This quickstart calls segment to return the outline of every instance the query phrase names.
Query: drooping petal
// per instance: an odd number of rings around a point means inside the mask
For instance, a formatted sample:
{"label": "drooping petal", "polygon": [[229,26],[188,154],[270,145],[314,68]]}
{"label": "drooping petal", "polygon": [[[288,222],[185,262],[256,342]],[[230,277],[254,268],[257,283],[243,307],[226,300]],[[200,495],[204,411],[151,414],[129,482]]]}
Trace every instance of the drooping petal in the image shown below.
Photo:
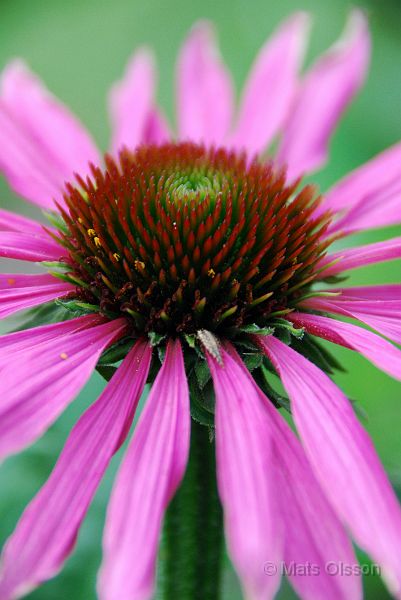
{"label": "drooping petal", "polygon": [[53,199],[58,198],[66,180],[71,180],[75,171],[84,176],[88,171],[89,161],[99,164],[99,154],[89,135],[75,117],[58,101],[51,95],[41,82],[22,61],[16,60],[8,65],[2,75],[0,94],[0,141],[2,148],[0,165],[13,189],[27,199],[46,209],[54,208]]}
{"label": "drooping petal", "polygon": [[2,209],[0,209],[0,231],[7,231],[25,233],[33,235],[42,235],[47,238],[48,236],[40,223],[27,217]]}
{"label": "drooping petal", "polygon": [[140,340],[124,360],[100,397],[83,415],[73,429],[54,469],[47,482],[24,512],[14,532],[6,544],[0,565],[0,597],[4,600],[11,600],[21,593],[25,594],[39,583],[53,576],[61,567],[73,548],[81,522],[113,454],[117,451],[129,431],[137,404],[145,385],[151,358],[150,346]]}
{"label": "drooping petal", "polygon": [[[280,516],[283,520],[285,573],[301,598],[313,600],[340,599],[348,600],[361,598],[361,580],[354,576],[333,576],[328,573],[327,564],[353,566],[357,564],[353,549],[343,527],[334,513],[316,479],[300,443],[282,416],[256,385],[248,371],[243,370],[243,376],[246,377],[261,399],[270,425],[270,433],[272,444],[269,471],[275,479],[274,484],[275,493],[280,499]],[[227,347],[231,355],[241,366],[241,360],[232,347]],[[266,564],[266,574],[271,575],[269,560]]]}
{"label": "drooping petal", "polygon": [[401,344],[401,300],[370,300],[346,299],[341,296],[330,298],[322,297],[310,298],[299,305],[304,308],[342,315],[354,318],[368,325],[372,328],[399,344]]}
{"label": "drooping petal", "polygon": [[324,55],[319,59],[307,74],[294,101],[292,111],[287,123],[278,156],[280,162],[288,165],[288,175],[292,179],[321,167],[326,160],[328,143],[332,132],[342,113],[364,81],[369,61],[370,43],[367,21],[362,12],[355,10],[350,15],[345,32],[338,42]]}
{"label": "drooping petal", "polygon": [[53,260],[58,261],[65,253],[62,247],[58,244],[48,235],[45,237],[28,233],[21,233],[13,231],[0,231],[0,257],[5,258],[24,260],[32,262],[51,261]]}
{"label": "drooping petal", "polygon": [[125,319],[118,319],[89,329],[74,331],[76,326],[72,323],[71,327],[75,333],[52,337],[38,346],[26,346],[24,353],[18,353],[14,364],[12,356],[6,366],[2,369],[0,385],[0,460],[8,455],[18,451],[38,438],[56,419],[88,380],[94,369],[101,354],[106,347],[123,335],[126,325]]}
{"label": "drooping petal", "polygon": [[367,434],[358,421],[349,401],[330,379],[312,363],[276,338],[269,336],[261,340],[264,349],[278,372],[291,400],[294,419],[310,462],[321,485],[336,511],[352,533],[357,543],[371,555],[382,567],[384,576],[391,590],[398,596],[401,591],[401,567],[399,559],[401,552],[401,511],[394,493]]}
{"label": "drooping petal", "polygon": [[401,258],[401,237],[397,237],[386,241],[373,243],[358,247],[348,248],[326,256],[318,263],[317,268],[320,268],[326,265],[330,265],[322,273],[321,277],[325,278],[331,276],[339,274],[349,270],[380,262]]}
{"label": "drooping petal", "polygon": [[177,117],[179,138],[207,144],[223,142],[231,123],[233,108],[233,94],[231,77],[220,56],[212,25],[207,22],[200,22],[193,29],[185,42],[180,54],[178,65],[177,95],[178,111]]}
{"label": "drooping petal", "polygon": [[386,340],[373,333],[362,328],[351,324],[326,317],[298,312],[295,312],[287,317],[298,326],[303,327],[312,334],[332,342],[354,350],[359,352],[380,369],[396,379],[401,380],[401,351]]}
{"label": "drooping petal", "polygon": [[131,149],[146,141],[144,138],[150,114],[153,109],[155,81],[155,63],[153,55],[147,48],[142,48],[133,55],[128,64],[123,79],[114,85],[110,92],[109,103],[113,129],[111,149],[116,153],[125,146]]}
{"label": "drooping petal", "polygon": [[152,597],[154,582],[156,557],[161,526],[164,512],[183,477],[188,457],[190,428],[189,395],[181,347],[178,340],[169,342],[165,359],[153,385],[116,480],[107,516],[104,538],[104,557],[99,579],[99,599],[104,600],[119,600],[126,598],[145,600]]}
{"label": "drooping petal", "polygon": [[[216,409],[215,416],[218,488],[224,511],[225,527],[228,546],[231,557],[241,580],[245,596],[251,600],[260,600],[273,597],[280,583],[280,570],[282,555],[282,526],[279,516],[279,508],[276,502],[275,475],[272,469],[272,437],[264,405],[255,386],[250,382],[244,366],[240,364],[224,350],[222,350],[222,366],[210,356],[208,360],[216,395]],[[276,572],[267,576],[263,568],[266,561],[276,566]]]}
{"label": "drooping petal", "polygon": [[322,209],[336,212],[352,210],[366,198],[384,190],[390,184],[398,180],[401,174],[401,143],[398,143],[380,154],[365,164],[350,173],[325,194],[322,204]]}
{"label": "drooping petal", "polygon": [[39,305],[63,296],[74,290],[74,286],[69,283],[60,280],[48,274],[29,275],[11,274],[0,274],[0,318],[7,317],[15,312]]}
{"label": "drooping petal", "polygon": [[305,13],[296,13],[282,24],[261,50],[252,69],[245,87],[241,103],[238,121],[230,141],[235,148],[245,149],[252,155],[257,154],[265,150],[283,125],[286,119],[298,85],[298,72],[303,60],[309,29],[309,16]]}
{"label": "drooping petal", "polygon": [[[360,578],[354,572],[357,561],[351,544],[344,529],[327,500],[315,477],[298,440],[280,414],[268,401],[269,415],[275,428],[274,441],[274,451],[277,462],[277,475],[278,479],[277,492],[280,498],[280,506],[285,530],[284,558],[286,566],[286,574],[300,598],[314,600],[347,600],[362,598],[362,586]],[[327,569],[330,565],[333,570],[337,564],[339,574],[335,575]],[[346,567],[353,569],[352,574],[343,574]]]}

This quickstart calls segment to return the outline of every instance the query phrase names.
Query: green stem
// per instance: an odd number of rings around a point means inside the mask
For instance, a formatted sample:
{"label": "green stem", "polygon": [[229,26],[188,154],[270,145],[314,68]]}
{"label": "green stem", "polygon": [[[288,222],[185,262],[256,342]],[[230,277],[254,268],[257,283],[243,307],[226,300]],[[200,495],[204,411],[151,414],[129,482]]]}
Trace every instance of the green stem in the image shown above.
{"label": "green stem", "polygon": [[158,600],[218,600],[220,596],[220,578],[223,552],[223,540],[222,511],[217,492],[216,482],[215,445],[210,439],[209,428],[192,421],[190,457],[185,477],[166,514],[159,564]]}

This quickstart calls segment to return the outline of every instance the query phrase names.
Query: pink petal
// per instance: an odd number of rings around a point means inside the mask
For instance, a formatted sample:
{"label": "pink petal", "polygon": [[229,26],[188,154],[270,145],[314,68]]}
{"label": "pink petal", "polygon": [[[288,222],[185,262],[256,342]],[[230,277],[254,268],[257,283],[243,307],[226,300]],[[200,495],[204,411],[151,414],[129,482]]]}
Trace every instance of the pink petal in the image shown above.
{"label": "pink petal", "polygon": [[222,350],[223,367],[211,358],[208,360],[213,379],[216,397],[216,409],[215,416],[218,488],[224,511],[226,536],[230,554],[241,581],[245,596],[251,600],[260,600],[273,597],[280,583],[280,568],[269,577],[262,568],[267,560],[275,565],[281,565],[282,539],[282,524],[280,520],[272,469],[272,436],[264,406],[257,389],[248,378],[245,368],[226,352]]}
{"label": "pink petal", "polygon": [[164,512],[182,479],[188,458],[190,429],[189,396],[181,347],[178,340],[169,342],[164,363],[156,378],[117,477],[108,511],[104,539],[104,558],[99,580],[99,599],[104,600],[120,600],[124,598],[147,599],[152,597],[154,584],[155,564],[161,526]]}
{"label": "pink petal", "polygon": [[28,233],[22,233],[11,231],[0,231],[0,257],[35,262],[58,260],[65,254],[65,250],[49,236],[42,237]]}
{"label": "pink petal", "polygon": [[401,299],[395,301],[346,299],[341,296],[331,298],[325,298],[321,297],[311,298],[301,303],[300,306],[304,308],[342,315],[354,318],[368,325],[383,335],[390,338],[396,343],[401,344]]}
{"label": "pink petal", "polygon": [[309,29],[309,15],[300,12],[293,15],[282,24],[261,50],[254,64],[245,87],[241,103],[238,122],[230,142],[235,147],[239,149],[245,149],[252,155],[260,153],[267,147],[283,125],[289,111],[298,83],[298,71],[303,60]]}
{"label": "pink petal", "polygon": [[[387,185],[383,184],[382,188],[366,196],[346,212],[344,216],[335,222],[328,230],[328,234],[340,231],[344,234],[349,235],[355,232],[397,224],[401,222],[401,188],[400,175],[393,182]],[[326,203],[322,203],[322,210]]]}
{"label": "pink petal", "polygon": [[401,143],[398,143],[380,154],[365,164],[353,171],[338,183],[325,195],[322,207],[325,211],[329,209],[335,212],[352,209],[361,203],[364,199],[375,194],[381,193],[388,185],[393,183],[398,180],[401,174]]}
{"label": "pink petal", "polygon": [[59,196],[63,180],[58,180],[43,157],[40,148],[35,146],[20,129],[18,125],[2,104],[0,98],[0,142],[3,150],[0,156],[0,170],[6,178],[11,188],[18,194],[42,208],[48,210],[54,210],[54,199]]}
{"label": "pink petal", "polygon": [[359,352],[380,369],[396,379],[401,380],[401,351],[387,341],[373,333],[362,328],[351,324],[326,317],[302,313],[291,313],[287,318],[297,325],[306,329],[310,333]]}
{"label": "pink petal", "polygon": [[29,275],[0,274],[0,318],[7,317],[15,312],[39,305],[63,296],[72,291],[76,288],[68,283],[57,279],[49,274]]}
{"label": "pink petal", "polygon": [[[55,336],[37,346],[26,347],[24,352],[18,353],[15,362],[11,359],[1,372],[0,433],[0,459],[21,449],[36,440],[53,423],[68,404],[72,401],[91,375],[103,350],[114,341],[123,335],[126,325],[125,320],[118,319],[113,321],[84,330],[60,336],[55,332]],[[74,332],[76,325],[72,322],[71,328]],[[16,368],[19,374],[16,378]]]}
{"label": "pink petal", "polygon": [[207,144],[222,143],[227,133],[231,123],[233,108],[233,94],[231,77],[221,58],[212,26],[209,22],[199,22],[193,29],[184,44],[178,62],[177,100],[178,104],[178,126],[180,139],[184,140],[189,139],[193,141]]}
{"label": "pink petal", "polygon": [[17,352],[22,352],[33,347],[37,348],[40,343],[50,340],[62,335],[72,333],[81,329],[89,328],[103,323],[107,320],[97,314],[93,314],[57,323],[53,323],[15,332],[0,336],[0,367],[4,367],[4,363],[11,354],[14,358]]}
{"label": "pink petal", "polygon": [[57,573],[73,548],[83,518],[112,456],[118,449],[129,431],[137,404],[146,382],[151,356],[149,345],[139,341],[124,360],[100,397],[83,415],[73,429],[50,478],[25,511],[4,549],[0,570],[0,597],[4,600],[10,600],[18,595],[26,593],[40,583]]}
{"label": "pink petal", "polygon": [[320,268],[335,261],[337,261],[322,272],[321,277],[324,278],[342,273],[348,270],[365,266],[371,264],[401,258],[401,237],[397,237],[386,241],[368,244],[360,247],[348,248],[326,256],[319,262],[317,268]]}
{"label": "pink petal", "polygon": [[44,208],[53,208],[53,199],[59,197],[65,181],[71,180],[75,171],[84,176],[88,171],[89,161],[99,164],[100,160],[98,152],[93,142],[83,127],[71,113],[46,90],[42,83],[28,68],[22,61],[14,61],[8,65],[2,75],[0,95],[0,138],[2,149],[0,165],[14,190],[28,199]]}
{"label": "pink petal", "polygon": [[48,236],[44,230],[42,224],[29,218],[0,208],[0,231],[7,231],[25,233],[33,235],[42,235],[47,238]]}
{"label": "pink petal", "polygon": [[[300,598],[319,600],[346,600],[362,598],[362,584],[357,575],[347,575],[341,574],[334,576],[328,572],[327,565],[347,566],[354,569],[358,563],[347,535],[316,480],[310,465],[298,440],[280,414],[271,404],[267,402],[271,419],[276,429],[274,448],[276,454],[278,479],[277,492],[280,498],[281,514],[284,521],[285,535],[284,556],[288,577]],[[307,570],[302,572],[303,564]],[[294,569],[294,565],[298,565],[298,569]]]}
{"label": "pink petal", "polygon": [[264,349],[276,368],[292,402],[293,416],[311,464],[320,483],[336,511],[351,531],[357,543],[381,565],[389,587],[396,594],[401,593],[401,567],[399,559],[401,555],[401,511],[394,493],[368,436],[356,418],[351,405],[347,399],[331,380],[312,363],[273,336],[269,336],[261,340]]}
{"label": "pink petal", "polygon": [[33,274],[12,274],[0,273],[0,292],[28,289],[35,287],[47,287],[55,284],[64,283],[49,273]]}
{"label": "pink petal", "polygon": [[[300,443],[280,413],[256,386],[248,371],[242,370],[265,404],[266,416],[271,426],[272,448],[272,464],[268,469],[276,475],[275,489],[280,500],[280,512],[284,525],[284,557],[286,573],[295,589],[301,598],[314,600],[339,599],[349,600],[361,598],[361,580],[351,575],[333,576],[328,573],[327,564],[354,566],[357,562],[352,546],[343,528],[317,482]],[[230,354],[241,364],[239,357],[231,350]],[[308,575],[308,565],[312,566]],[[294,565],[298,565],[298,573]]]}
{"label": "pink petal", "polygon": [[319,59],[307,74],[293,105],[293,110],[287,124],[278,155],[280,162],[288,164],[288,175],[292,179],[318,168],[327,160],[327,149],[330,136],[340,116],[357,91],[363,83],[368,66],[370,50],[370,41],[366,19],[361,11],[355,10],[350,15],[345,32],[340,40],[324,55]]}
{"label": "pink petal", "polygon": [[149,113],[146,122],[143,137],[144,144],[154,144],[158,145],[167,142],[171,139],[171,133],[166,119],[163,113],[157,108],[153,108]]}
{"label": "pink petal", "polygon": [[155,81],[155,67],[153,55],[147,48],[141,48],[131,58],[126,69],[123,79],[114,85],[111,91],[109,99],[110,111],[113,126],[112,151],[116,153],[124,146],[133,149],[145,141],[144,136],[150,113],[153,108]]}
{"label": "pink petal", "polygon": [[397,300],[401,300],[401,284],[384,284],[386,285],[363,286],[356,286],[344,288],[335,288],[328,291],[341,294],[341,298],[347,299],[364,300],[383,300],[388,301]]}

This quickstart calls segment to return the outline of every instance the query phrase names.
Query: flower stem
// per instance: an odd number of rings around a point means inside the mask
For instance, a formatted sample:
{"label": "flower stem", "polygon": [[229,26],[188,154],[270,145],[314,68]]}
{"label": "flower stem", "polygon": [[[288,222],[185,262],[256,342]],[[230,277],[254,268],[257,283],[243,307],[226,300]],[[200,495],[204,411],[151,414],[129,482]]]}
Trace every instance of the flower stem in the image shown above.
{"label": "flower stem", "polygon": [[210,440],[208,427],[200,425],[192,420],[190,457],[185,477],[169,507],[166,515],[159,563],[158,600],[218,600],[220,596],[221,569],[223,552],[223,535],[222,512],[218,496],[216,484],[215,443]]}

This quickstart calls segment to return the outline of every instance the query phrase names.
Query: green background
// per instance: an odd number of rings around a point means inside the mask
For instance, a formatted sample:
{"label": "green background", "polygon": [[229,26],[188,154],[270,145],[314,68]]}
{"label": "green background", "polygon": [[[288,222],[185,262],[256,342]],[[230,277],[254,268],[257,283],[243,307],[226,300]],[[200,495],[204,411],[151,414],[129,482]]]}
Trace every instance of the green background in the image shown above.
{"label": "green background", "polygon": [[[171,119],[174,114],[174,68],[177,52],[190,26],[199,18],[211,18],[217,26],[223,54],[233,73],[236,86],[240,90],[254,56],[273,28],[293,10],[304,9],[315,15],[308,63],[337,37],[353,4],[345,0],[284,0],[276,2],[265,0],[205,0],[198,2],[177,0],[0,0],[0,67],[16,56],[21,56],[44,78],[50,89],[71,107],[93,133],[101,148],[106,151],[109,135],[105,98],[110,84],[121,76],[125,63],[136,46],[146,43],[155,48],[160,70],[158,99]],[[369,14],[373,38],[373,60],[368,82],[344,117],[332,140],[330,165],[314,178],[324,189],[343,174],[401,138],[401,3],[397,0],[359,1]],[[102,381],[97,375],[45,437],[21,455],[8,460],[0,471],[0,541],[8,536],[23,508],[47,477],[72,425],[82,411],[102,391]],[[400,430],[401,414],[400,385],[348,351],[344,350],[337,353],[347,366],[349,372],[336,379],[351,398],[357,399],[367,414],[366,426],[372,436],[383,462],[397,489],[401,489],[401,453]],[[30,600],[91,600],[95,598],[95,578],[100,559],[101,535],[106,504],[120,454],[114,460],[94,501],[81,531],[76,549],[60,575],[29,596]],[[352,284],[399,281],[400,264],[393,263],[360,270],[352,276]],[[0,181],[0,205],[34,214],[34,210],[13,195],[4,181]],[[365,598],[389,598],[377,576],[367,576],[365,580]],[[234,573],[228,565],[225,580],[226,598],[234,600],[241,598]],[[400,234],[399,227],[383,231],[360,235],[353,242],[373,241]],[[288,586],[284,584],[278,598],[295,598]]]}

